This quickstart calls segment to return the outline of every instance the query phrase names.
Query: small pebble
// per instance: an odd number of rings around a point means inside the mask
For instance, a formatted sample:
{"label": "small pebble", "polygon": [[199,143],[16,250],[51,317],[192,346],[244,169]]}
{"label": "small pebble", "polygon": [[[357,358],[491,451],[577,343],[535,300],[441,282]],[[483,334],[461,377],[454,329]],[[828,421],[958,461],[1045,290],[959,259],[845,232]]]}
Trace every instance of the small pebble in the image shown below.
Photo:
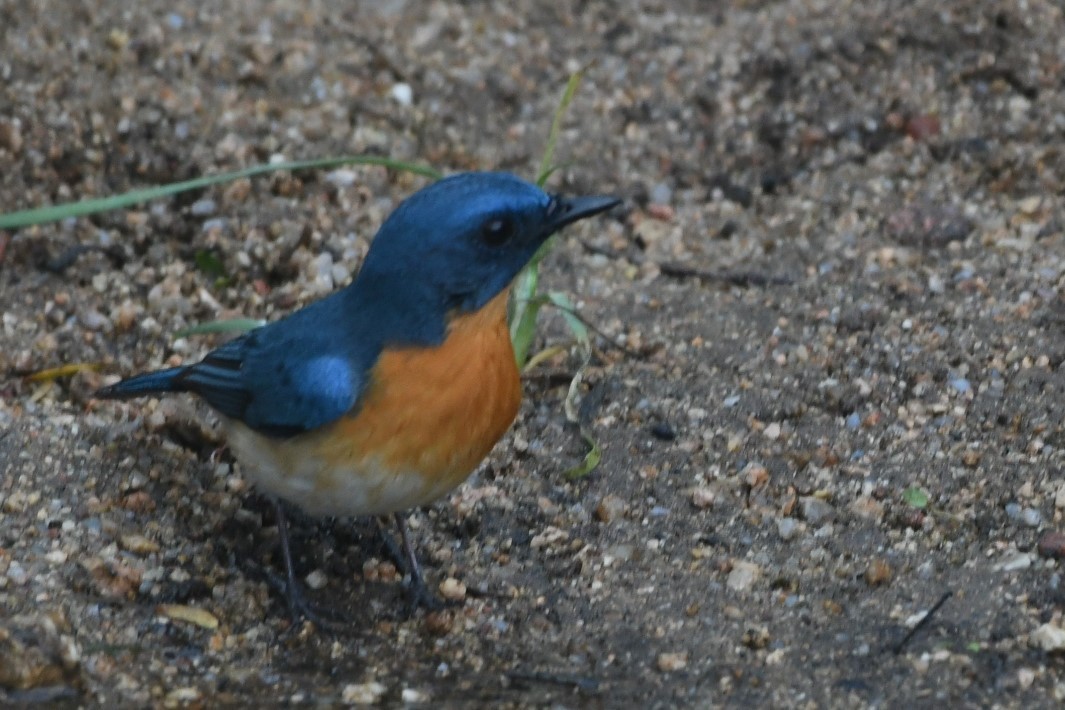
{"label": "small pebble", "polygon": [[970,392],[972,388],[969,380],[965,378],[956,378],[949,381],[951,386],[951,387],[960,394],[964,394]]}
{"label": "small pebble", "polygon": [[778,518],[776,522],[778,534],[782,540],[787,541],[793,540],[801,531],[801,524],[793,518],[786,517],[782,518]]}
{"label": "small pebble", "polygon": [[800,506],[803,518],[813,525],[817,525],[832,518],[834,514],[834,509],[832,505],[825,501],[814,496],[805,496],[800,499]]}
{"label": "small pebble", "polygon": [[121,536],[119,541],[122,548],[140,556],[158,552],[160,548],[158,544],[145,536],[134,533]]}
{"label": "small pebble", "polygon": [[315,569],[306,576],[304,580],[308,588],[315,590],[319,590],[325,587],[328,581],[327,575],[321,569]]}
{"label": "small pebble", "polygon": [[7,579],[14,585],[23,585],[28,581],[29,576],[25,569],[16,561],[12,561],[9,565],[6,574]]}
{"label": "small pebble", "polygon": [[409,84],[400,82],[393,85],[391,92],[392,98],[401,105],[406,106],[412,105],[413,101],[413,92],[411,87]]}
{"label": "small pebble", "polygon": [[447,610],[429,612],[425,618],[425,626],[427,631],[431,634],[437,636],[443,636],[447,634],[452,630],[454,623],[454,619],[452,613]]}
{"label": "small pebble", "polygon": [[1041,625],[1029,634],[1029,643],[1033,646],[1049,653],[1054,652],[1056,653],[1065,651],[1065,630],[1060,626],[1048,622]]}
{"label": "small pebble", "polygon": [[702,509],[708,508],[712,506],[716,498],[716,492],[710,486],[700,486],[692,489],[692,502],[695,507]]}
{"label": "small pebble", "polygon": [[1058,531],[1049,531],[1042,536],[1038,543],[1038,551],[1041,556],[1056,559],[1061,559],[1065,558],[1065,533]]}
{"label": "small pebble", "polygon": [[208,216],[214,214],[217,209],[217,205],[215,201],[211,199],[202,199],[193,203],[189,208],[190,212],[193,216],[202,217]]}
{"label": "small pebble", "polygon": [[676,437],[676,432],[668,423],[660,422],[650,426],[650,433],[657,439],[665,441],[673,441]]}
{"label": "small pebble", "polygon": [[749,590],[757,581],[760,577],[762,571],[760,567],[756,564],[744,561],[738,561],[734,565],[726,581],[726,585],[730,590],[741,592]]}
{"label": "small pebble", "polygon": [[401,693],[401,701],[405,704],[417,704],[425,702],[428,698],[427,694],[411,688],[404,688]]}
{"label": "small pebble", "polygon": [[84,327],[91,331],[101,331],[110,327],[110,320],[95,309],[90,309],[79,314],[79,320]]}
{"label": "small pebble", "polygon": [[341,699],[343,703],[355,705],[370,705],[376,703],[378,700],[387,690],[385,686],[375,681],[359,684],[348,684],[344,686],[341,695]]}
{"label": "small pebble", "polygon": [[1042,517],[1040,511],[1037,509],[1029,507],[1024,509],[1021,513],[1020,517],[1022,522],[1029,527],[1038,527],[1042,522]]}
{"label": "small pebble", "polygon": [[877,521],[881,520],[884,515],[884,505],[870,496],[860,496],[853,501],[849,507],[850,512],[857,516],[866,520]]}
{"label": "small pebble", "polygon": [[200,690],[194,687],[179,687],[168,692],[163,703],[163,707],[170,707],[187,706],[191,704],[197,703],[202,699],[202,694]]}
{"label": "small pebble", "polygon": [[673,195],[672,190],[668,184],[661,182],[656,184],[652,187],[650,196],[651,202],[662,205],[668,205],[672,200]]}
{"label": "small pebble", "polygon": [[156,613],[168,619],[190,623],[205,629],[212,630],[217,628],[219,624],[218,618],[210,612],[201,608],[178,604],[161,604],[156,609]]}
{"label": "small pebble", "polygon": [[599,522],[609,523],[624,515],[627,505],[624,499],[612,494],[608,494],[602,498],[596,507],[595,512],[595,517]]}
{"label": "small pebble", "polygon": [[657,657],[656,664],[658,670],[665,673],[678,671],[686,667],[688,660],[688,654],[685,652],[674,652],[672,653],[662,653]]}
{"label": "small pebble", "polygon": [[530,541],[530,547],[535,550],[556,547],[561,545],[569,540],[569,534],[565,531],[553,526],[549,526],[533,537]]}
{"label": "small pebble", "polygon": [[357,176],[356,172],[352,170],[341,168],[327,173],[325,177],[326,181],[338,187],[348,187],[352,185],[356,182]]}
{"label": "small pebble", "polygon": [[1018,553],[1008,558],[998,565],[999,570],[1008,572],[1020,570],[1029,568],[1033,562],[1031,556],[1026,553]]}
{"label": "small pebble", "polygon": [[446,600],[453,602],[460,602],[465,599],[467,591],[466,585],[460,581],[452,577],[448,577],[440,583],[439,590],[442,597]]}
{"label": "small pebble", "polygon": [[866,583],[870,586],[880,586],[890,582],[893,574],[890,566],[884,559],[876,558],[871,561],[865,571],[864,576]]}
{"label": "small pebble", "polygon": [[745,631],[741,638],[741,644],[746,647],[755,650],[765,649],[769,644],[771,640],[771,635],[766,627],[750,628]]}
{"label": "small pebble", "polygon": [[225,218],[218,217],[206,220],[202,223],[201,231],[206,234],[213,232],[219,232],[225,230],[228,223]]}

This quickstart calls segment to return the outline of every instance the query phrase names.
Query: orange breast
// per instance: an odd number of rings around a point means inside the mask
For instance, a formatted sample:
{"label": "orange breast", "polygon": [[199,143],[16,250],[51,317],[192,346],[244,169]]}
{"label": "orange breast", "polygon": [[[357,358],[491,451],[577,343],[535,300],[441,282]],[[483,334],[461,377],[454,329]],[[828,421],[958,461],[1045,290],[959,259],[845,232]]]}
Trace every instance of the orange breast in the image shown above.
{"label": "orange breast", "polygon": [[506,323],[507,291],[503,292],[478,312],[453,319],[445,340],[438,348],[387,350],[380,358],[357,414],[341,419],[319,438],[319,455],[334,466],[372,460],[375,467],[401,475],[418,474],[426,479],[425,503],[457,486],[474,470],[513,422],[520,404],[521,384]]}

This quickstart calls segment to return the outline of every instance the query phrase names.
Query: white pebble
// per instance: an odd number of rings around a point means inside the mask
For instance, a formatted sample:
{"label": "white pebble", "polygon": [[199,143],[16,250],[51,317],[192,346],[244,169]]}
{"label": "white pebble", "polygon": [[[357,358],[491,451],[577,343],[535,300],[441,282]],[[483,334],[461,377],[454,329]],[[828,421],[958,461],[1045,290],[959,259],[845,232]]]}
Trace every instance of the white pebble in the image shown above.
{"label": "white pebble", "polygon": [[761,576],[761,569],[757,564],[741,561],[735,563],[726,580],[726,586],[733,591],[746,591],[750,589]]}
{"label": "white pebble", "polygon": [[672,200],[672,189],[665,183],[657,183],[652,188],[650,197],[652,203],[663,205],[668,205]]}
{"label": "white pebble", "polygon": [[410,688],[404,688],[401,693],[401,699],[404,704],[416,704],[425,702],[427,699],[427,695],[420,691]]}
{"label": "white pebble", "polygon": [[413,92],[411,87],[408,83],[400,83],[394,84],[391,90],[392,97],[400,104],[404,106],[410,106],[413,102]]}
{"label": "white pebble", "polygon": [[381,696],[386,692],[385,686],[375,681],[359,684],[348,684],[343,688],[341,698],[342,702],[354,705],[370,705],[376,703]]}
{"label": "white pebble", "polygon": [[1008,572],[1030,568],[1032,562],[1031,556],[1026,553],[1019,553],[1002,562],[998,567],[999,570]]}
{"label": "white pebble", "polygon": [[338,187],[347,187],[352,185],[356,182],[357,174],[353,170],[342,168],[329,172],[325,177],[326,181]]}
{"label": "white pebble", "polygon": [[801,530],[801,526],[797,520],[785,517],[777,519],[777,528],[780,538],[785,541],[789,541],[795,538]]}
{"label": "white pebble", "polygon": [[1065,629],[1051,623],[1045,623],[1033,631],[1029,636],[1029,640],[1030,644],[1047,652],[1053,652],[1065,650]]}
{"label": "white pebble", "polygon": [[446,600],[456,602],[461,601],[465,598],[467,589],[465,584],[455,578],[449,577],[439,584],[439,590],[441,594]]}
{"label": "white pebble", "polygon": [[309,589],[316,590],[320,590],[327,584],[328,580],[327,576],[319,569],[315,569],[306,576],[304,581]]}

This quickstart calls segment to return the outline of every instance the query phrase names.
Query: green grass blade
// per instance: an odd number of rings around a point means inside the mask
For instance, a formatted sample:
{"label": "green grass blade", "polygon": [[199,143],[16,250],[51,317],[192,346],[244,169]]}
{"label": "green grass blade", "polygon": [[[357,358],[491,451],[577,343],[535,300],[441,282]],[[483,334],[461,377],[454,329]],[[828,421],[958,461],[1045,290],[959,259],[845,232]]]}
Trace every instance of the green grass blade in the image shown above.
{"label": "green grass blade", "polygon": [[568,162],[551,165],[545,172],[541,173],[538,184],[542,187],[545,182],[557,171],[571,167],[576,164],[575,161],[566,161]]}
{"label": "green grass blade", "polygon": [[566,479],[572,481],[582,479],[591,473],[597,468],[601,461],[602,455],[602,450],[598,443],[588,432],[585,427],[581,427],[581,434],[582,438],[589,447],[589,451],[585,456],[581,463],[565,471],[563,475]]}
{"label": "green grass blade", "polygon": [[312,169],[327,169],[351,164],[380,166],[399,171],[408,172],[438,180],[442,175],[433,168],[379,156],[364,155],[297,161],[289,161],[253,166],[240,170],[201,177],[160,186],[136,190],[113,196],[0,214],[0,229],[12,229],[124,208],[151,200],[232,181],[241,178],[284,170],[293,171]]}
{"label": "green grass blade", "polygon": [[546,294],[547,301],[557,307],[567,325],[583,349],[590,349],[591,340],[588,328],[582,320],[576,315],[577,309],[566,294],[554,291]]}
{"label": "green grass blade", "polygon": [[[525,366],[536,332],[536,323],[538,312],[546,301],[545,297],[536,295],[538,275],[537,270],[525,270],[519,276],[512,294],[512,309],[510,325],[512,343],[517,363],[520,369]],[[517,298],[519,286],[522,293],[532,293],[532,298]],[[523,283],[527,278],[532,283]]]}
{"label": "green grass blade", "polygon": [[[510,296],[509,323],[516,359],[519,367],[523,367],[527,361],[536,329],[536,322],[539,310],[545,301],[539,298],[537,292],[539,283],[538,274],[539,264],[552,247],[553,238],[544,243],[515,280]],[[588,66],[573,73],[569,78],[559,103],[556,108],[538,173],[536,182],[541,188],[558,166],[552,163],[563,118],[578,88]]]}
{"label": "green grass blade", "polygon": [[240,318],[237,319],[209,321],[176,331],[172,336],[176,339],[196,335],[237,332],[242,333],[265,325],[267,321],[259,319]]}
{"label": "green grass blade", "polygon": [[527,373],[532,371],[543,362],[557,355],[567,352],[569,347],[572,343],[552,346],[547,347],[533,355],[529,357],[528,361],[523,368],[522,373]]}
{"label": "green grass blade", "polygon": [[588,67],[587,65],[572,73],[568,80],[560,101],[556,109],[549,132],[547,141],[538,172],[536,182],[541,188],[553,171],[553,158],[563,118],[573,98]]}

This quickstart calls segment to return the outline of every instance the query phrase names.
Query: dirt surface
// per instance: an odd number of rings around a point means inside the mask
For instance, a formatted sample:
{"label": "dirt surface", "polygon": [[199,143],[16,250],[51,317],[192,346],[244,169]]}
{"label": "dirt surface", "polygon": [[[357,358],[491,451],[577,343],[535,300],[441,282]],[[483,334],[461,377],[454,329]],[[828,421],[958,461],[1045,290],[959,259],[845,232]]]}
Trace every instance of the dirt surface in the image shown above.
{"label": "dirt surface", "polygon": [[[1049,706],[1064,699],[1061,556],[1065,554],[1065,386],[1063,181],[1065,177],[1065,19],[1057,2],[785,2],[353,2],[0,2],[0,208],[6,211],[127,190],[269,161],[371,152],[454,170],[491,168],[532,176],[568,72],[591,63],[561,135],[553,190],[623,195],[625,208],[570,230],[544,266],[547,286],[569,293],[601,332],[582,407],[603,449],[602,465],[580,482],[562,476],[585,452],[561,405],[577,358],[561,355],[528,373],[520,419],[477,475],[451,497],[411,516],[430,582],[463,602],[440,613],[407,615],[403,584],[381,549],[373,521],[294,521],[300,568],[316,600],[351,619],[341,634],[293,623],[269,578],[280,571],[273,515],[225,452],[207,408],[186,398],[118,403],[91,400],[92,389],[116,376],[198,357],[219,339],[173,336],[183,326],[238,315],[274,319],[348,281],[384,215],[424,180],[375,168],[271,176],[112,213],[0,235],[0,702],[141,706],[379,703],[576,707],[750,705],[789,707]],[[79,361],[102,369],[38,383],[26,374]],[[559,316],[547,315],[538,348],[568,340]],[[949,592],[953,595],[908,639],[923,614]]]}

